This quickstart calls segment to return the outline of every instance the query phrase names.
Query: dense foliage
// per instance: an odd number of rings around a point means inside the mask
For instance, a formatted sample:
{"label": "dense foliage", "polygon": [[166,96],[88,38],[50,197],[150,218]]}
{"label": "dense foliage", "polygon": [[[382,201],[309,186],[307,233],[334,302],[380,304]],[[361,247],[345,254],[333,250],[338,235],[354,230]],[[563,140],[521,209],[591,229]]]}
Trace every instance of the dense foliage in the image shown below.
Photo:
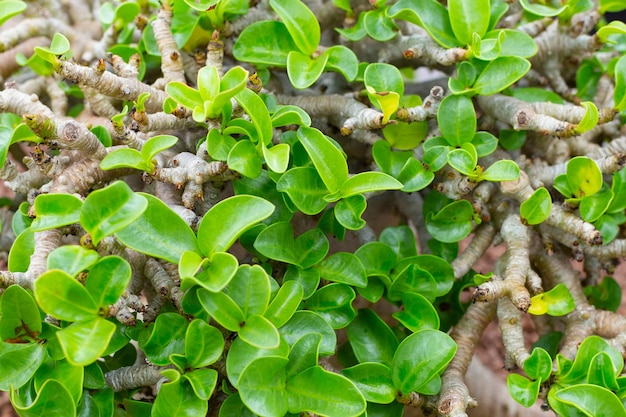
{"label": "dense foliage", "polygon": [[[0,93],[0,177],[15,196],[3,200],[2,227],[8,270],[0,272],[0,390],[7,391],[19,416],[121,417],[126,416],[401,416],[407,406],[447,416],[461,416],[476,404],[463,379],[483,330],[497,316],[506,353],[504,367],[523,369],[506,380],[511,397],[528,408],[539,400],[561,416],[626,416],[625,318],[615,312],[621,303],[619,284],[609,275],[626,252],[626,129],[626,24],[606,21],[603,14],[626,9],[622,0],[397,0],[249,0],[145,0],[114,2],[3,0],[0,5],[0,75],[6,82]],[[493,242],[507,246],[493,271],[475,271],[471,268]],[[521,319],[530,313],[540,340],[529,350]],[[571,266],[570,257],[583,264],[583,275]],[[367,208],[377,200],[387,215]],[[469,288],[473,300],[461,297]]]}

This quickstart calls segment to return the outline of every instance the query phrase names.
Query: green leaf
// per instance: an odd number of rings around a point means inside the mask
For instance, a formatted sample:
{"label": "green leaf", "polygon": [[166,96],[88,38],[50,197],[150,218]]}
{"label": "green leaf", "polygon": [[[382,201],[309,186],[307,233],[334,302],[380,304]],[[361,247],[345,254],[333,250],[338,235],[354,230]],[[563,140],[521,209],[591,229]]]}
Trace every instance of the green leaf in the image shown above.
{"label": "green leaf", "polygon": [[201,368],[203,369],[196,369],[190,372],[185,373],[184,377],[190,384],[197,398],[204,401],[208,401],[211,397],[214,391],[218,378],[218,374],[217,370],[213,369]]}
{"label": "green leaf", "polygon": [[365,400],[359,391],[350,380],[340,375],[325,370],[319,366],[309,368],[287,381],[286,389],[290,412],[295,413],[306,411],[321,415],[333,415],[349,417],[355,417],[361,415],[365,410],[366,404]]}
{"label": "green leaf", "polygon": [[417,245],[415,236],[411,228],[405,225],[390,227],[385,228],[381,233],[379,237],[379,241],[388,245],[392,248],[399,258],[405,258],[415,256],[417,255]]}
{"label": "green leaf", "polygon": [[401,189],[403,185],[391,176],[381,172],[369,171],[371,172],[362,172],[352,176],[345,181],[341,187],[340,192],[342,198],[347,198],[352,196],[369,192],[388,190],[394,190]]}
{"label": "green leaf", "polygon": [[446,243],[457,242],[468,236],[472,229],[472,221],[474,214],[473,206],[466,200],[458,200],[447,205],[436,214],[430,213],[426,219],[426,226],[429,233],[436,239]]}
{"label": "green leaf", "polygon": [[538,398],[541,380],[532,381],[519,374],[509,374],[507,377],[507,387],[512,398],[524,407],[531,407],[536,401]]}
{"label": "green leaf", "polygon": [[254,360],[242,371],[237,387],[242,400],[247,407],[257,415],[266,416],[282,416],[286,414],[288,410],[288,396],[285,390],[286,376],[286,367],[289,360],[285,357],[273,356],[265,356]]}
{"label": "green leaf", "polygon": [[553,316],[561,316],[569,313],[574,310],[575,306],[574,300],[567,287],[563,284],[558,284],[549,291],[536,295],[531,298],[531,305],[528,311],[531,314],[537,315],[546,314]]}
{"label": "green leaf", "polygon": [[520,4],[524,10],[532,14],[544,17],[551,17],[558,16],[562,12],[567,9],[567,5],[561,7],[557,9],[543,4],[534,3],[530,3],[529,0],[520,0]]}
{"label": "green leaf", "polygon": [[451,167],[459,172],[464,175],[468,176],[473,177],[477,162],[477,155],[474,148],[473,153],[463,148],[458,148],[450,151],[447,155],[448,163]]}
{"label": "green leaf", "polygon": [[222,333],[217,329],[209,325],[202,320],[195,319],[188,326],[185,337],[185,357],[191,368],[201,368],[209,365],[217,361],[221,356],[224,349],[224,339]]}
{"label": "green leaf", "polygon": [[91,364],[103,355],[116,328],[115,324],[98,316],[75,323],[57,332],[57,336],[68,362],[76,366],[85,366]]}
{"label": "green leaf", "polygon": [[494,136],[488,132],[483,132],[481,131],[476,133],[471,143],[476,151],[478,158],[483,157],[488,155],[494,152],[498,145],[498,139]]}
{"label": "green leaf", "polygon": [[73,277],[74,277],[80,272],[90,268],[98,259],[98,253],[93,250],[86,249],[81,246],[75,245],[66,245],[55,249],[51,252],[46,261],[47,265],[47,269],[59,269],[66,272]]}
{"label": "green leaf", "polygon": [[490,0],[481,0],[477,1],[471,0],[451,0],[447,3],[450,16],[450,23],[456,38],[462,45],[469,45],[472,41],[473,34],[477,33],[480,38],[487,32],[489,23],[490,9]]}
{"label": "green leaf", "polygon": [[622,56],[616,63],[614,68],[615,86],[613,98],[614,100],[614,108],[620,111],[626,110],[626,56]]}
{"label": "green leaf", "polygon": [[363,79],[365,86],[373,88],[375,92],[381,93],[386,92],[395,92],[400,96],[404,96],[404,84],[401,73],[398,68],[392,65],[384,63],[372,63],[367,66],[364,72],[364,79]]}
{"label": "green leaf", "polygon": [[307,215],[315,215],[320,213],[329,203],[322,198],[329,193],[322,179],[314,167],[297,167],[289,170],[282,176],[276,184],[276,189],[280,192],[286,193],[298,210]]}
{"label": "green leaf", "polygon": [[163,366],[170,364],[170,355],[174,354],[183,355],[185,352],[185,340],[188,322],[185,318],[178,314],[174,313],[161,313],[157,317],[154,323],[150,325],[148,333],[139,339],[139,346],[146,355],[150,362],[156,365]]}
{"label": "green leaf", "polygon": [[309,333],[298,340],[293,346],[289,353],[289,362],[287,368],[287,377],[288,379],[313,366],[316,366],[318,362],[319,350],[319,346],[321,342],[321,334]]}
{"label": "green leaf", "polygon": [[76,417],[76,405],[69,391],[58,380],[52,379],[45,382],[33,400],[31,391],[26,392],[26,389],[19,390],[11,390],[10,395],[11,403],[20,416],[34,417],[54,415],[72,417]]}
{"label": "green leaf", "polygon": [[366,274],[368,277],[380,275],[386,276],[390,274],[391,269],[395,266],[398,256],[396,252],[391,248],[389,244],[381,242],[370,242],[363,245],[356,250],[354,254],[359,258],[365,269]]}
{"label": "green leaf", "polygon": [[451,48],[459,46],[459,42],[455,36],[451,25],[448,11],[445,7],[435,0],[424,0],[417,2],[410,0],[401,0],[389,8],[388,13],[389,17],[393,19],[401,19],[417,25],[423,27],[433,39],[441,46],[445,48]]}
{"label": "green leaf", "polygon": [[421,141],[425,138],[428,131],[428,126],[426,122],[415,122],[411,123],[399,122],[396,124],[389,124],[384,127],[382,131],[385,139],[393,148],[400,150],[411,150],[418,146]]}
{"label": "green leaf", "polygon": [[287,126],[293,124],[300,126],[300,125],[309,126],[311,125],[311,119],[309,115],[303,110],[299,107],[291,105],[278,106],[280,107],[271,115],[272,125],[274,127],[278,127]]}
{"label": "green leaf", "polygon": [[398,341],[392,330],[388,326],[373,310],[367,309],[360,309],[357,316],[347,328],[348,339],[356,357],[360,363],[371,362],[381,363],[388,366],[391,366],[394,354],[398,346]]}
{"label": "green leaf", "polygon": [[308,268],[314,265],[323,259],[329,251],[329,244],[328,240],[320,229],[316,228],[310,230],[306,232],[294,239],[294,233],[293,228],[289,222],[277,222],[264,229],[257,237],[255,241],[254,246],[260,253],[269,258],[296,265],[303,268]]}
{"label": "green leaf", "polygon": [[117,181],[103,189],[94,191],[86,198],[82,206],[80,217],[80,223],[91,236],[94,245],[96,245],[105,237],[121,230],[137,220],[146,209],[148,205],[148,201],[145,197],[133,192],[125,182],[121,181]]}
{"label": "green leaf", "polygon": [[413,332],[417,332],[426,329],[439,329],[440,322],[438,314],[436,310],[433,306],[425,297],[420,294],[412,292],[408,292],[402,295],[402,302],[404,309],[393,314],[393,317],[407,328]]}
{"label": "green leaf", "polygon": [[547,381],[552,373],[552,360],[548,352],[541,348],[533,348],[530,356],[526,360],[523,365],[524,371],[530,378],[534,380]]}
{"label": "green leaf", "polygon": [[185,221],[162,201],[148,193],[137,193],[147,201],[147,209],[129,225],[116,233],[116,237],[125,245],[139,252],[166,260],[173,263],[178,263],[184,251],[192,251],[198,253],[200,250],[194,233]]}
{"label": "green leaf", "polygon": [[339,329],[348,325],[357,315],[356,310],[353,308],[352,303],[356,297],[356,294],[350,286],[338,283],[332,283],[321,288],[305,301],[304,304],[308,310],[314,311],[327,321],[334,329]]}
{"label": "green leaf", "polygon": [[281,339],[279,347],[272,349],[261,349],[244,342],[241,338],[236,338],[232,343],[226,359],[226,368],[229,381],[234,387],[238,387],[238,380],[245,367],[255,359],[262,357],[273,356],[278,356],[287,358],[289,353],[289,346],[285,340]]}
{"label": "green leaf", "polygon": [[616,312],[621,304],[622,295],[620,286],[613,277],[605,276],[599,284],[594,286],[588,286],[584,287],[584,292],[591,304],[598,308],[610,311]]}
{"label": "green leaf", "polygon": [[[446,334],[437,330],[427,329],[410,335],[402,341],[395,352],[391,366],[392,376],[395,387],[405,395],[413,392],[424,393],[424,388],[429,385],[431,380],[438,380],[440,374],[453,357],[457,349],[455,342]],[[435,394],[431,392],[425,392],[430,395]]]}
{"label": "green leaf", "polygon": [[319,272],[321,277],[330,281],[343,283],[359,287],[365,287],[367,284],[367,278],[362,264],[356,256],[347,252],[338,252],[329,256],[319,263],[316,268]]}
{"label": "green leaf", "polygon": [[210,292],[202,287],[197,293],[198,297],[203,308],[223,327],[233,332],[238,332],[243,325],[245,320],[244,313],[238,305],[226,294],[222,292]]}
{"label": "green leaf", "polygon": [[284,23],[276,21],[271,21],[265,20],[253,24],[246,27],[239,35],[233,49],[233,56],[239,61],[272,66],[286,67],[287,63],[287,57],[290,51],[298,50],[299,49]]}
{"label": "green leaf", "polygon": [[333,355],[335,351],[337,341],[335,332],[325,320],[321,316],[314,312],[305,310],[301,310],[294,313],[290,320],[279,329],[279,333],[289,345],[293,345],[301,338],[311,333],[321,334],[322,340],[319,353],[323,355]]}
{"label": "green leaf", "polygon": [[362,195],[358,194],[350,197],[341,199],[334,207],[334,215],[337,222],[342,226],[350,230],[358,230],[364,227],[366,223],[361,217],[365,211],[367,206],[366,198]]}
{"label": "green leaf", "polygon": [[180,289],[185,290],[189,288],[193,285],[198,285],[212,292],[218,292],[225,288],[237,272],[239,265],[238,261],[234,255],[226,252],[215,252],[208,261],[208,266],[204,264],[207,261],[194,252],[187,251],[181,256],[179,264],[179,274],[182,280]]}
{"label": "green leaf", "polygon": [[590,362],[587,374],[587,383],[604,387],[610,390],[619,390],[619,384],[617,378],[619,370],[617,376],[610,355],[606,352],[599,352],[593,356]]}
{"label": "green leaf", "polygon": [[317,19],[311,10],[300,0],[270,0],[269,4],[272,8],[281,18],[298,49],[304,54],[311,55],[316,51],[320,41],[321,31]]}
{"label": "green leaf", "polygon": [[285,273],[283,280],[284,282],[293,280],[299,283],[303,290],[303,299],[310,297],[319,286],[320,282],[320,274],[318,270],[314,268],[305,269],[292,265],[290,265]]}
{"label": "green leaf", "polygon": [[603,183],[601,171],[595,162],[588,157],[578,156],[573,158],[568,162],[566,170],[567,182],[569,184],[569,188],[575,197],[591,196],[600,191]]}
{"label": "green leaf", "polygon": [[339,192],[344,183],[348,180],[348,169],[346,161],[340,150],[321,132],[317,129],[304,126],[301,126],[297,132],[298,139],[305,148],[319,175],[329,192],[332,194]]}
{"label": "green leaf", "polygon": [[140,152],[135,149],[122,148],[113,150],[101,161],[100,166],[101,170],[109,170],[121,168],[132,168],[147,172],[152,173],[154,169],[154,165],[150,165],[146,164]]}
{"label": "green leaf", "polygon": [[296,281],[284,281],[282,285],[268,307],[264,315],[273,324],[278,328],[284,325],[294,314],[303,298],[303,290],[301,285]]}
{"label": "green leaf", "polygon": [[618,397],[612,392],[605,388],[599,386],[587,384],[581,384],[577,385],[569,386],[559,390],[550,390],[548,397],[549,404],[554,411],[561,415],[581,415],[599,417],[622,417],[626,416],[626,410]]}
{"label": "green leaf", "polygon": [[309,87],[317,81],[323,72],[328,60],[328,54],[322,54],[316,57],[311,57],[311,56],[298,51],[292,51],[288,54],[287,61],[287,71],[290,82],[296,89],[304,89]]}
{"label": "green leaf", "polygon": [[289,162],[290,147],[287,143],[282,143],[273,146],[269,148],[262,147],[263,151],[263,155],[268,168],[272,171],[278,173],[283,173],[287,170]]}
{"label": "green leaf", "polygon": [[576,127],[575,130],[578,133],[583,133],[590,130],[597,125],[598,121],[598,110],[594,103],[589,101],[579,104],[586,109],[585,114]]}
{"label": "green leaf", "polygon": [[476,128],[476,115],[472,101],[466,96],[451,95],[445,98],[440,104],[437,114],[437,121],[443,136],[450,146],[459,146],[464,143],[471,142],[475,134]]}
{"label": "green leaf", "polygon": [[166,377],[172,382],[163,383],[161,387],[152,407],[151,417],[165,417],[174,416],[187,417],[202,416],[206,414],[208,409],[208,405],[207,401],[197,396],[187,378],[180,378],[180,373],[170,369]]}
{"label": "green leaf", "polygon": [[231,149],[227,158],[228,167],[248,178],[257,178],[261,173],[262,167],[262,163],[257,153],[255,145],[249,140],[244,139],[237,142]]}
{"label": "green leaf", "polygon": [[99,259],[91,269],[90,269],[85,286],[91,297],[98,306],[104,307],[115,303],[126,289],[127,286],[130,281],[132,271],[129,262],[118,256],[107,256]]}
{"label": "green leaf", "polygon": [[274,210],[274,205],[261,198],[248,195],[238,195],[222,200],[211,208],[204,216],[198,227],[198,245],[202,254],[209,258],[216,252],[222,252],[228,249],[238,239],[241,234],[259,222],[270,216]]}
{"label": "green leaf", "polygon": [[270,296],[270,281],[268,276],[264,269],[258,265],[241,265],[230,283],[227,291],[229,296],[241,309],[245,317],[255,314],[263,314],[268,307]]}
{"label": "green leaf", "polygon": [[480,181],[485,180],[493,182],[510,181],[517,180],[515,179],[519,178],[520,172],[518,165],[514,161],[510,160],[499,160],[491,165],[479,176],[477,180]]}
{"label": "green leaf", "polygon": [[593,358],[600,352],[607,353],[609,361],[604,365],[609,368],[616,377],[622,372],[624,365],[624,361],[620,353],[606,341],[598,336],[594,335],[586,338],[580,345],[574,361],[568,369],[559,368],[558,380],[560,384],[566,385],[571,385],[586,382],[589,375],[589,371]]}
{"label": "green leaf", "polygon": [[240,396],[237,392],[228,396],[221,406],[220,409],[219,417],[228,417],[232,416],[249,417],[256,417],[256,415],[251,411],[245,405],[241,400]]}
{"label": "green leaf", "polygon": [[41,275],[35,282],[34,287],[35,298],[42,309],[47,313],[56,318],[67,321],[76,321],[92,318],[98,314],[99,308],[86,289],[80,283],[63,271],[57,270],[50,270]]}
{"label": "green leaf", "polygon": [[414,292],[422,295],[432,303],[437,296],[437,284],[432,274],[421,268],[416,264],[411,263],[409,264],[398,264],[395,268],[398,272],[394,274],[392,283],[389,287],[387,297],[392,301],[400,301],[406,292]]}
{"label": "green leaf", "polygon": [[261,98],[251,90],[244,88],[235,96],[235,99],[249,116],[257,132],[262,144],[267,145],[271,142],[273,130],[270,116],[267,107]]}
{"label": "green leaf", "polygon": [[491,95],[499,92],[512,85],[520,79],[530,70],[531,66],[530,62],[524,58],[516,56],[502,56],[495,59],[488,64],[479,75],[476,81],[472,87],[472,91],[480,95]]}
{"label": "green leaf", "polygon": [[36,232],[73,224],[79,222],[81,208],[83,204],[82,200],[74,195],[68,194],[39,194],[35,200],[34,204],[35,212],[37,216],[33,221],[31,225],[31,229]]}
{"label": "green leaf", "polygon": [[251,345],[261,349],[272,349],[278,347],[280,342],[280,336],[275,326],[266,318],[258,314],[254,314],[247,317],[243,326],[239,330],[239,337],[246,342]]}
{"label": "green leaf", "polygon": [[520,208],[520,215],[524,223],[531,225],[536,225],[541,223],[546,220],[546,219],[550,213],[552,206],[551,196],[545,187],[541,187],[536,190],[533,193],[528,199],[521,203]]}
{"label": "green leaf", "polygon": [[352,381],[357,387],[367,401],[382,404],[388,404],[394,401],[397,394],[391,378],[391,371],[388,366],[378,363],[368,362],[356,365],[352,367],[343,369],[341,373]]}
{"label": "green leaf", "polygon": [[[16,344],[0,341],[0,390],[5,391],[11,391],[21,387],[28,382],[46,357],[46,349],[43,345],[38,343]],[[14,406],[18,405],[13,401]]]}
{"label": "green leaf", "polygon": [[580,199],[579,210],[581,218],[587,222],[593,222],[599,219],[608,209],[613,198],[613,193],[607,189],[606,191],[600,192],[590,196],[585,196]]}
{"label": "green leaf", "polygon": [[34,341],[42,330],[42,322],[39,310],[35,301],[32,295],[24,289],[17,285],[10,285],[4,292],[0,298],[0,340],[12,339],[18,342]]}
{"label": "green leaf", "polygon": [[33,254],[35,250],[35,233],[27,226],[17,237],[14,241],[9,252],[8,261],[7,259],[8,269],[11,272],[24,272],[28,270],[30,263],[30,258]]}
{"label": "green leaf", "polygon": [[502,33],[504,35],[501,40],[500,47],[500,56],[515,56],[525,58],[529,58],[533,56],[537,53],[537,47],[532,37],[525,33],[517,30],[507,29],[497,29],[486,33],[482,38],[482,40],[491,39],[499,39]]}
{"label": "green leaf", "polygon": [[178,138],[176,136],[168,135],[157,135],[147,140],[144,144],[141,150],[141,154],[144,159],[145,163],[150,163],[155,156],[159,153],[173,146],[178,142]]}
{"label": "green leaf", "polygon": [[363,23],[365,29],[367,33],[371,38],[380,42],[388,41],[397,35],[398,27],[388,18],[386,8],[378,8],[365,12]]}
{"label": "green leaf", "polygon": [[1,25],[12,17],[17,15],[26,10],[27,6],[23,1],[15,0],[6,0],[2,2],[2,10],[0,13],[0,25]]}
{"label": "green leaf", "polygon": [[[333,45],[325,50],[322,54],[328,56],[325,69],[335,71],[341,73],[348,81],[352,81],[357,77],[359,61],[354,52],[350,49],[342,45]],[[305,125],[309,127],[310,123]]]}
{"label": "green leaf", "polygon": [[174,81],[169,83],[165,86],[165,90],[169,96],[177,102],[177,103],[190,110],[194,110],[198,106],[202,107],[204,101],[199,91],[182,83]]}

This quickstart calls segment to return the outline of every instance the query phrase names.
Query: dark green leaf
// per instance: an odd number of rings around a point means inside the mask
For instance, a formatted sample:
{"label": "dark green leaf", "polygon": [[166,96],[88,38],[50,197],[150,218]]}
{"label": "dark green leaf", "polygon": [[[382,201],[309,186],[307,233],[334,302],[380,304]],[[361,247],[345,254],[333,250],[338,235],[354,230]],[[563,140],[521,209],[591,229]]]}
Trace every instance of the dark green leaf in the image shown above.
{"label": "dark green leaf", "polygon": [[435,215],[431,215],[426,218],[426,227],[430,234],[436,239],[440,241],[449,243],[459,241],[468,236],[472,229],[472,221],[474,213],[471,203],[466,200],[459,200],[447,205]]}
{"label": "dark green leaf", "polygon": [[306,308],[317,313],[329,323],[333,329],[338,329],[347,326],[356,316],[356,310],[352,307],[352,303],[356,297],[354,290],[348,285],[338,283],[334,283],[322,287],[306,300],[304,304]]}
{"label": "dark green leaf", "polygon": [[185,353],[185,339],[188,323],[186,319],[178,314],[172,313],[162,313],[156,319],[154,323],[150,326],[148,335],[145,339],[141,338],[139,341],[139,346],[144,352],[149,360],[156,365],[164,366],[170,363],[169,355],[173,354],[177,354],[181,355]]}
{"label": "dark green leaf", "polygon": [[226,361],[226,368],[229,381],[234,387],[238,387],[239,378],[244,369],[254,360],[258,358],[270,356],[287,358],[289,353],[289,345],[282,338],[278,348],[272,349],[264,349],[258,348],[247,343],[240,338],[236,338],[229,349]]}
{"label": "dark green leaf", "polygon": [[360,363],[369,362],[376,362],[391,366],[393,356],[398,346],[398,341],[392,330],[388,326],[373,310],[367,309],[360,309],[358,315],[347,328],[347,335],[355,355]]}
{"label": "dark green leaf", "polygon": [[319,315],[311,311],[302,310],[304,311],[297,311],[288,322],[279,329],[281,335],[291,346],[295,343],[302,337],[311,333],[322,334],[322,341],[320,347],[320,354],[325,355],[331,355],[335,353],[336,341],[336,335],[334,331],[326,321]]}
{"label": "dark green leaf", "polygon": [[347,252],[338,252],[328,257],[319,263],[316,268],[319,272],[321,277],[330,281],[343,283],[359,287],[365,287],[367,284],[367,278],[362,264],[356,256]]}
{"label": "dark green leaf", "polygon": [[366,223],[361,217],[365,210],[367,205],[366,198],[362,195],[358,194],[340,200],[334,207],[334,214],[335,218],[340,225],[350,230],[358,230],[364,227]]}
{"label": "dark green leaf", "polygon": [[297,209],[308,215],[314,215],[319,213],[329,204],[323,199],[329,192],[315,167],[297,167],[289,170],[284,174],[280,178],[276,185],[276,189],[287,194]]}
{"label": "dark green leaf", "polygon": [[264,416],[282,416],[286,414],[288,410],[288,396],[285,390],[287,358],[276,356],[265,356],[253,360],[243,371],[239,379],[238,386],[239,393],[244,404],[256,414]]}
{"label": "dark green leaf", "polygon": [[318,361],[320,343],[322,338],[320,334],[314,333],[310,333],[301,337],[292,347],[289,354],[289,362],[287,368],[287,378],[290,378],[311,367],[317,365]]}
{"label": "dark green leaf", "polygon": [[407,328],[413,332],[417,332],[426,329],[439,329],[440,323],[438,313],[430,302],[420,294],[411,292],[406,292],[402,297],[404,309],[393,314],[393,317],[401,323]]}
{"label": "dark green leaf", "polygon": [[382,404],[388,404],[395,400],[397,394],[391,378],[391,371],[388,366],[379,363],[367,362],[348,368],[342,370],[342,374],[350,379],[357,387],[361,392],[367,401]]}

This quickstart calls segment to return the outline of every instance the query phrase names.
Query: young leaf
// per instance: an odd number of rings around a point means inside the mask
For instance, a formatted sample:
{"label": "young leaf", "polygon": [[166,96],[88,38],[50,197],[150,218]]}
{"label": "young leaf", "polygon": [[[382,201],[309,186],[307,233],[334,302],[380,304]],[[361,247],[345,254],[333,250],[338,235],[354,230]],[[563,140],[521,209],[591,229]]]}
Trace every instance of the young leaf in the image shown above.
{"label": "young leaf", "polygon": [[228,249],[237,239],[241,234],[259,222],[270,216],[274,210],[274,206],[263,198],[247,195],[240,195],[231,197],[221,201],[211,208],[204,216],[198,227],[198,245],[201,252],[205,257],[210,257],[216,252],[222,252]]}
{"label": "young leaf", "polygon": [[400,96],[404,96],[404,83],[402,79],[402,76],[398,68],[392,65],[383,63],[372,63],[367,66],[364,73],[364,83],[366,87],[370,87],[377,92],[395,92]]}
{"label": "young leaf", "polygon": [[463,45],[469,45],[472,41],[472,37],[475,32],[480,38],[486,33],[489,25],[490,7],[490,0],[451,0],[447,3],[450,16],[450,22],[456,39]]}
{"label": "young leaf", "polygon": [[12,17],[17,15],[27,9],[27,5],[23,1],[15,0],[7,0],[2,2],[2,10],[0,13],[0,25],[1,25]]}
{"label": "young leaf", "polygon": [[281,18],[298,49],[304,54],[311,55],[316,51],[320,41],[321,31],[317,19],[311,10],[300,0],[270,0],[269,4]]}
{"label": "young leaf", "polygon": [[608,209],[613,198],[613,193],[609,190],[599,192],[590,196],[585,196],[580,199],[579,210],[581,218],[587,222],[593,222],[599,219]]}
{"label": "young leaf", "polygon": [[545,187],[539,187],[529,198],[529,199],[521,203],[520,208],[520,215],[524,222],[530,225],[534,225],[542,223],[548,216],[551,210],[552,204],[551,196]]}
{"label": "young leaf", "polygon": [[258,157],[256,148],[250,140],[243,139],[237,142],[231,149],[227,158],[228,167],[233,170],[238,172],[244,176],[250,178],[255,178],[260,175],[262,168],[262,163],[260,158]]}
{"label": "young leaf", "polygon": [[536,295],[531,298],[531,305],[528,311],[531,314],[537,315],[546,314],[553,316],[561,316],[570,313],[575,307],[574,299],[567,288],[564,284],[559,284],[547,292]]}
{"label": "young leaf", "polygon": [[578,133],[583,133],[591,129],[597,125],[598,119],[598,110],[594,103],[589,101],[579,104],[586,109],[586,111],[583,117],[578,124],[574,130]]}
{"label": "young leaf", "polygon": [[552,373],[552,360],[548,352],[541,348],[535,347],[532,351],[530,357],[526,359],[523,365],[524,370],[527,375],[534,380],[547,381]]}
{"label": "young leaf", "polygon": [[389,41],[397,35],[398,28],[388,16],[386,8],[383,7],[364,12],[363,25],[367,33],[371,38],[380,42]]}
{"label": "young leaf", "polygon": [[341,186],[340,193],[342,198],[347,198],[352,196],[369,192],[388,190],[396,190],[403,187],[402,183],[401,183],[389,175],[381,172],[376,172],[372,171],[359,173],[347,179]]}
{"label": "young leaf", "polygon": [[164,87],[167,94],[179,104],[190,110],[194,110],[198,106],[202,107],[204,101],[199,91],[179,82],[170,82]]}
{"label": "young leaf", "polygon": [[474,176],[474,170],[476,167],[477,161],[477,157],[476,152],[472,153],[465,149],[461,148],[457,148],[450,151],[447,156],[448,163],[451,167],[459,172],[464,175],[469,176]]}
{"label": "young leaf", "polygon": [[603,183],[602,174],[595,161],[583,156],[573,157],[568,163],[566,169],[567,181],[569,188],[575,197],[591,196],[600,191]]}
{"label": "young leaf", "polygon": [[615,86],[613,98],[614,100],[614,108],[620,111],[626,110],[626,56],[622,56],[616,63],[614,68]]}
{"label": "young leaf", "polygon": [[549,391],[548,400],[551,407],[556,412],[561,415],[577,415],[600,416],[622,417],[626,416],[626,410],[621,401],[612,391],[600,386],[587,384],[576,384],[578,385],[569,386],[559,390],[552,389]]}
{"label": "young leaf", "polygon": [[271,119],[267,107],[261,98],[251,90],[244,88],[234,97],[237,101],[246,112],[250,118],[257,132],[261,142],[265,145],[267,145],[271,142],[273,129]]}
{"label": "young leaf", "polygon": [[530,3],[529,0],[520,0],[520,4],[524,10],[532,14],[544,17],[552,17],[557,16],[567,9],[567,4],[559,8],[555,8],[542,4],[534,3]]}

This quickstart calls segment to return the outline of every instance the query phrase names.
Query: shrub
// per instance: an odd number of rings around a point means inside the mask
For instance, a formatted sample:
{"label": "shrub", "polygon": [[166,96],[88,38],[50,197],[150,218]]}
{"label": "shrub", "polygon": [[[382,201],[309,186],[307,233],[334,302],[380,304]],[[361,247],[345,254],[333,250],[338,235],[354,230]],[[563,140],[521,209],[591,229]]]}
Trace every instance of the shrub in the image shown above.
{"label": "shrub", "polygon": [[[514,399],[527,408],[538,400],[561,416],[626,416],[626,377],[622,375],[626,320],[615,312],[621,301],[619,285],[609,275],[625,254],[626,143],[622,121],[626,107],[626,24],[606,21],[602,14],[626,8],[618,0],[544,2],[489,0],[424,0],[374,1],[228,0],[105,2],[96,10],[80,2],[26,3],[7,0],[0,3],[0,74],[7,82],[0,95],[0,176],[16,196],[4,200],[3,231],[8,270],[0,272],[0,384],[20,416],[239,416],[252,415],[401,416],[405,405],[456,417],[475,404],[463,379],[483,329],[497,317],[506,351],[505,367],[525,372],[508,376],[508,388]],[[471,269],[493,242],[507,245],[492,272]],[[541,339],[529,351],[520,323],[530,313]],[[569,257],[583,263],[584,277],[572,267]],[[470,287],[473,303],[460,296]],[[395,216],[379,211],[384,204]]]}

